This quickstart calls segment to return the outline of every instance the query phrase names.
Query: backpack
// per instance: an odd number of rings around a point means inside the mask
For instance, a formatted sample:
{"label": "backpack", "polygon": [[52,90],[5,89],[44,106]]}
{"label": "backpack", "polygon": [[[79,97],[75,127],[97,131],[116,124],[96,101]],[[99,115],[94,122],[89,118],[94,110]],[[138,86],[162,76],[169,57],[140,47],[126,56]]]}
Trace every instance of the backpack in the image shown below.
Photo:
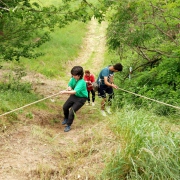
{"label": "backpack", "polygon": [[98,86],[97,82],[94,82],[92,83],[93,89],[95,92],[98,91],[99,85]]}

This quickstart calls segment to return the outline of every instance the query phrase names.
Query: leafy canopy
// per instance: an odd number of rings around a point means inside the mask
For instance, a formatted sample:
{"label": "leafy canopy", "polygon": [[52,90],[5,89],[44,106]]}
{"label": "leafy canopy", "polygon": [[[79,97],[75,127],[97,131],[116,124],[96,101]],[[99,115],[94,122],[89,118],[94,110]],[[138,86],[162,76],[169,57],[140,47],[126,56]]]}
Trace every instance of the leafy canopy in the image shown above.
{"label": "leafy canopy", "polygon": [[65,0],[59,1],[58,5],[43,6],[38,3],[34,1],[26,0],[2,0],[0,3],[0,60],[19,60],[20,57],[35,58],[41,55],[41,53],[36,53],[35,49],[50,39],[50,32],[54,30],[54,27],[58,27],[61,28],[67,25],[72,21],[77,20],[85,22],[91,19],[92,16],[94,15],[102,19],[102,13],[97,10],[93,4],[84,0]]}
{"label": "leafy canopy", "polygon": [[[125,71],[125,77],[128,78],[130,65],[133,69],[131,76],[131,81],[124,81],[124,86],[126,89],[130,89],[135,92],[141,94],[173,104],[178,105],[180,97],[180,36],[180,0],[167,0],[169,1],[149,0],[145,1],[141,0],[125,0],[123,1],[113,1],[110,12],[108,17],[109,21],[109,25],[107,33],[108,44],[110,49],[114,50],[118,53],[120,58],[126,66]],[[130,98],[127,100],[139,103],[141,101]],[[121,88],[122,86],[122,82],[120,82]]]}

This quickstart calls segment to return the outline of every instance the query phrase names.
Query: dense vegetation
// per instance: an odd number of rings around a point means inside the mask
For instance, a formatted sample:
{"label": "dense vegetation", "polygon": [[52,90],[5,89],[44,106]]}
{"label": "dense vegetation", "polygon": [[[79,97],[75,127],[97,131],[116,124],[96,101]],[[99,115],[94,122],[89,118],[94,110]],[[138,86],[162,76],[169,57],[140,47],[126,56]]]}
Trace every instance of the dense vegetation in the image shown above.
{"label": "dense vegetation", "polygon": [[[125,65],[125,77],[123,82],[124,88],[151,98],[157,99],[170,104],[179,105],[180,101],[180,31],[180,14],[179,10],[180,6],[180,1],[161,1],[157,0],[151,1],[144,1],[139,0],[135,1],[123,1],[113,2],[111,8],[114,10],[109,13],[109,25],[107,35],[109,47],[117,52],[121,61],[123,61]],[[136,105],[141,105],[142,100],[136,99],[131,96],[128,98],[126,94],[123,99],[122,95],[119,99],[127,100],[130,102],[136,103]],[[163,107],[159,111],[160,114],[167,114],[175,110]],[[130,67],[132,67],[132,73],[128,72]],[[127,81],[130,77],[132,81]]]}
{"label": "dense vegetation", "polygon": [[[112,1],[100,0],[96,2],[83,0],[76,1],[70,0],[63,0],[53,5],[40,4],[35,1],[23,0],[9,1],[5,2],[1,1],[0,8],[1,15],[0,24],[0,51],[2,60],[19,60],[20,57],[25,57],[29,59],[38,57],[44,52],[35,50],[50,39],[50,33],[56,27],[63,28],[75,20],[86,22],[93,16],[101,22],[104,18],[109,22],[109,26],[107,30],[107,42],[109,49],[114,51],[117,55],[116,61],[122,61],[124,65],[124,77],[119,81],[120,86],[133,92],[147,96],[173,105],[178,106],[180,102],[180,44],[179,40],[180,32],[180,10],[179,12],[180,0],[158,1],[160,0],[146,1],[139,0],[135,1],[131,0],[119,1]],[[177,111],[168,107],[158,106],[156,109],[158,114],[168,114]],[[134,98],[126,96],[119,96],[120,99],[126,100],[137,105],[142,105],[144,101]],[[133,68],[129,77],[129,68]],[[131,81],[126,80],[131,76]],[[121,103],[117,106],[124,105]],[[147,106],[146,102],[144,105]]]}
{"label": "dense vegetation", "polygon": [[[80,23],[89,21],[93,15],[100,23],[104,18],[109,24],[107,31],[107,43],[109,50],[105,58],[107,64],[121,61],[124,66],[124,71],[120,75],[116,76],[116,83],[121,87],[130,91],[180,107],[180,15],[180,0],[168,0],[164,1],[156,0],[151,1],[133,0],[116,1],[102,0],[97,1],[79,0],[63,0],[53,5],[43,5],[39,4],[35,1],[23,0],[7,1],[0,1],[0,57],[2,61],[19,61],[19,64],[14,64],[11,68],[15,74],[11,73],[6,76],[0,84],[1,90],[1,112],[5,112],[11,109],[36,100],[39,98],[32,90],[30,84],[23,84],[19,81],[25,72],[24,65],[20,69],[21,61],[33,70],[36,70],[40,67],[40,61],[39,57],[45,53],[44,49],[50,48],[47,41],[54,42],[51,50],[60,47],[65,47],[69,56],[61,58],[59,62],[55,57],[52,61],[55,66],[47,68],[47,66],[38,70],[42,73],[49,77],[54,77],[57,72],[56,66],[69,59],[73,59],[76,55],[82,39],[86,30],[85,25]],[[177,180],[179,175],[179,110],[148,101],[130,94],[117,91],[113,105],[115,114],[109,121],[111,127],[120,143],[120,147],[108,162],[104,170],[100,179],[172,179]],[[57,34],[64,34],[63,38],[55,45]],[[45,57],[47,65],[49,60],[54,55],[53,53],[49,56]],[[73,30],[71,29],[76,29],[76,33],[66,39]],[[68,44],[72,44],[71,49],[66,48]],[[0,125],[4,127],[4,121],[0,121]],[[69,43],[71,39],[76,39],[75,42]],[[9,120],[13,120],[17,116],[12,116]],[[71,54],[70,52],[72,48],[76,50]],[[130,67],[132,67],[132,73],[128,72]],[[171,115],[165,117],[156,115]],[[76,24],[71,22],[82,21]]]}
{"label": "dense vegetation", "polygon": [[[43,54],[40,52],[35,52],[36,49],[44,43],[50,40],[50,32],[54,31],[55,27],[63,28],[70,23],[76,20],[82,21],[84,22],[88,20],[93,16],[92,11],[88,10],[90,5],[85,1],[74,1],[64,0],[60,1],[54,5],[50,5],[46,6],[46,4],[30,0],[15,0],[13,1],[10,0],[6,1],[0,1],[0,59],[5,60],[18,60],[22,57],[31,58],[35,58]],[[51,3],[53,4],[53,0]]]}

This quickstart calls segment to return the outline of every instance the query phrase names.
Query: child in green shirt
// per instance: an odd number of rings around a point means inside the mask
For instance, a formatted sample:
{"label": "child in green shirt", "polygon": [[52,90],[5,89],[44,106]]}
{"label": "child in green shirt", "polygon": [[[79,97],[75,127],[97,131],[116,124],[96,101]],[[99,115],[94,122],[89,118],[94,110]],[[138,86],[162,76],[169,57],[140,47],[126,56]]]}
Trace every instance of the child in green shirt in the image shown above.
{"label": "child in green shirt", "polygon": [[71,71],[72,77],[69,82],[67,90],[65,90],[61,91],[61,94],[70,94],[70,96],[64,104],[63,106],[64,118],[62,125],[67,125],[64,130],[64,132],[66,132],[70,131],[75,115],[75,114],[85,103],[88,97],[87,86],[86,88],[86,83],[83,78],[84,72],[82,67],[80,66],[74,66]]}

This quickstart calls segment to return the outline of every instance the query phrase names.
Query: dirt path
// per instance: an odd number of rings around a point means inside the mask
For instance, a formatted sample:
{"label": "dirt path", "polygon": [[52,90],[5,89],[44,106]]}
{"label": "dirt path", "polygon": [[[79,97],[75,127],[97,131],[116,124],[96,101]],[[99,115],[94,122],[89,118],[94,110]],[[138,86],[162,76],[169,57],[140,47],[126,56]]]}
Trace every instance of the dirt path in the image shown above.
{"label": "dirt path", "polygon": [[[105,29],[106,25],[105,23],[99,24],[96,20],[92,19],[92,20],[89,24],[88,31],[86,36],[84,40],[84,43],[81,48],[81,51],[79,55],[74,61],[70,61],[66,62],[65,67],[66,74],[70,77],[71,76],[70,71],[71,70],[73,66],[79,65],[83,67],[85,69],[89,69],[93,74],[97,75],[104,62],[104,58],[103,57],[105,49]],[[63,78],[60,80],[56,80],[48,79],[44,76],[42,74],[36,73],[34,74],[30,73],[25,77],[23,77],[24,80],[29,81],[33,84],[35,91],[47,96],[52,94],[57,93],[57,90],[61,90],[67,87],[67,82],[63,80]]]}
{"label": "dirt path", "polygon": [[[31,108],[32,119],[27,119],[27,114],[23,113],[19,115],[21,122],[13,126],[4,132],[0,134],[0,180],[28,180],[49,179],[54,180],[95,179],[97,174],[103,169],[104,165],[103,156],[109,151],[110,147],[112,150],[116,143],[111,132],[102,121],[102,117],[94,116],[94,111],[99,107],[91,108],[85,106],[79,111],[71,131],[67,133],[62,132],[64,128],[61,124],[61,120],[63,116],[56,98],[50,100],[48,106],[53,112]],[[90,69],[95,74],[103,64],[103,59],[105,39],[105,24],[100,25],[94,20],[92,20],[89,25],[89,30],[86,37],[79,57],[72,62],[67,63],[67,72],[68,74],[73,65],[80,65]],[[56,80],[49,80],[39,74],[34,74],[32,77],[30,73],[25,79],[32,82],[36,91],[46,96],[56,93],[58,88],[60,91],[59,83],[65,87],[68,82]],[[57,100],[63,102],[67,97],[66,95]],[[92,117],[91,122],[86,121],[90,117]]]}
{"label": "dirt path", "polygon": [[[66,67],[73,67],[74,65],[78,65],[78,64],[85,68],[88,68],[93,74],[97,74],[97,73],[103,64],[104,62],[104,57],[103,59],[105,48],[105,30],[106,24],[104,23],[103,22],[100,26],[97,21],[93,19],[89,25],[88,32],[86,37],[84,41],[84,43],[82,47],[82,51],[78,58],[76,59],[72,62],[67,62],[68,66]],[[69,70],[68,68],[67,72],[67,74]]]}

